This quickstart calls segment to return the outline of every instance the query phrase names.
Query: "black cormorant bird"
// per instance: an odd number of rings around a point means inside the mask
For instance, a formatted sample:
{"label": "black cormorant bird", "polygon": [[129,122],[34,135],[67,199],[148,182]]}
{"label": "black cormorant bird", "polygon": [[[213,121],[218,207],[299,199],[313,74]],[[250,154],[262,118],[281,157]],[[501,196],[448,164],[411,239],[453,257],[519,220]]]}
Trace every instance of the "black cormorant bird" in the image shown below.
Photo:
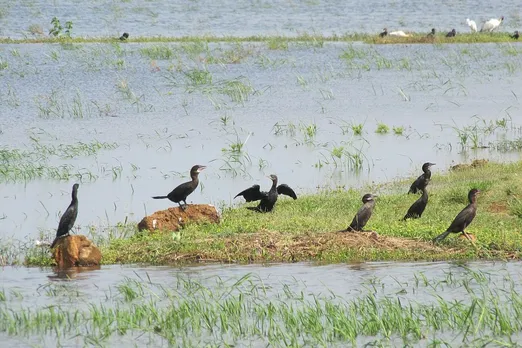
{"label": "black cormorant bird", "polygon": [[129,35],[127,32],[125,32],[121,35],[123,36],[120,36],[119,40],[124,41],[128,39]]}
{"label": "black cormorant bird", "polygon": [[358,231],[363,232],[363,229],[369,220],[372,214],[375,204],[374,198],[376,198],[376,195],[369,194],[365,194],[362,198],[363,206],[360,208],[350,224],[347,229],[340,231],[341,232],[356,232]]}
{"label": "black cormorant bird", "polygon": [[434,37],[436,32],[435,28],[432,28],[431,32],[429,33],[428,33],[427,37]]}
{"label": "black cormorant bird", "polygon": [[430,171],[431,166],[435,165],[435,163],[425,162],[422,167],[423,174],[418,177],[412,184],[409,189],[408,193],[417,193],[418,190],[424,190],[430,181],[431,177],[431,169]]}
{"label": "black cormorant bird", "polygon": [[268,176],[272,181],[272,185],[270,190],[268,192],[260,191],[260,185],[255,185],[237,194],[234,198],[239,196],[243,196],[247,202],[261,200],[257,207],[247,207],[248,209],[253,210],[260,212],[268,212],[272,211],[280,193],[291,197],[295,200],[297,197],[294,191],[288,185],[284,184],[277,186],[278,180],[277,175],[271,174],[273,175]]}
{"label": "black cormorant bird", "polygon": [[206,166],[200,165],[194,165],[190,171],[191,181],[186,182],[179,185],[175,188],[166,196],[155,196],[151,198],[156,199],[163,199],[167,198],[174,203],[178,203],[181,209],[185,210],[180,202],[183,201],[185,206],[186,204],[187,206],[186,199],[197,187],[199,183],[198,176],[200,172],[206,168]]}
{"label": "black cormorant bird", "polygon": [[437,242],[441,241],[445,238],[451,233],[457,233],[462,232],[466,237],[466,238],[470,239],[465,230],[471,223],[476,215],[476,209],[477,211],[476,203],[477,195],[481,192],[477,189],[471,189],[468,194],[468,199],[470,203],[458,214],[446,231],[433,239],[433,242]]}
{"label": "black cormorant bird", "polygon": [[75,183],[72,188],[72,199],[70,204],[66,210],[61,217],[54,241],[52,243],[50,248],[52,249],[56,244],[60,238],[67,236],[74,225],[78,212],[78,203],[77,192],[80,184]]}
{"label": "black cormorant bird", "polygon": [[519,30],[515,31],[513,35],[509,36],[513,39],[518,40],[519,38],[519,31],[517,31]]}
{"label": "black cormorant bird", "polygon": [[384,27],[383,32],[382,31],[379,35],[381,38],[388,35],[388,32],[386,27],[385,29]]}
{"label": "black cormorant bird", "polygon": [[453,29],[445,35],[447,36],[445,37],[455,37],[456,35],[456,31],[457,30]]}
{"label": "black cormorant bird", "polygon": [[406,214],[403,219],[404,220],[411,218],[413,219],[420,218],[426,207],[428,202],[428,193],[426,188],[420,191],[422,191],[422,193],[421,197],[414,202],[408,210]]}

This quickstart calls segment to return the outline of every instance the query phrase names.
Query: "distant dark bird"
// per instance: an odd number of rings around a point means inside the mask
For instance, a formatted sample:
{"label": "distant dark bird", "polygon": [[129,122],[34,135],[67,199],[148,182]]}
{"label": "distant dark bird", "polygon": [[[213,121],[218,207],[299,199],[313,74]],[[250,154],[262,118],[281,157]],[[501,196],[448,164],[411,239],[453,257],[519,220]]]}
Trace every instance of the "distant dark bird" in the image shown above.
{"label": "distant dark bird", "polygon": [[185,210],[180,202],[183,201],[185,206],[187,206],[186,199],[197,187],[199,183],[199,173],[206,168],[206,166],[200,165],[194,165],[190,171],[191,181],[186,182],[179,185],[175,188],[166,196],[155,196],[151,198],[156,199],[163,199],[167,198],[174,203],[178,203],[181,209]]}
{"label": "distant dark bird", "polygon": [[297,197],[294,191],[288,185],[284,184],[277,186],[278,180],[277,175],[271,174],[273,175],[268,176],[272,181],[272,185],[270,190],[268,192],[260,191],[260,185],[255,185],[237,194],[234,198],[239,196],[243,196],[247,202],[261,200],[257,207],[249,207],[246,209],[254,210],[260,212],[268,212],[272,211],[278,198],[278,194],[283,194],[291,197],[295,200]]}
{"label": "distant dark bird", "polygon": [[481,192],[477,189],[473,189],[469,191],[468,196],[469,203],[456,217],[446,231],[433,239],[433,242],[437,242],[441,241],[447,237],[451,233],[457,233],[461,232],[469,239],[471,238],[466,234],[465,230],[471,223],[476,215],[476,209],[477,211],[476,203],[477,195]]}
{"label": "distant dark bird", "polygon": [[119,40],[124,41],[128,39],[129,35],[127,32],[125,32],[121,35],[123,36],[120,36]]}
{"label": "distant dark bird", "polygon": [[383,32],[382,31],[379,35],[381,38],[388,35],[388,32],[386,27],[385,29],[384,27]]}
{"label": "distant dark bird", "polygon": [[517,31],[519,30],[515,31],[513,35],[509,36],[513,39],[518,40],[519,38],[519,31]]}
{"label": "distant dark bird", "polygon": [[50,247],[51,249],[55,246],[59,239],[68,235],[70,231],[73,227],[77,217],[78,211],[78,205],[77,192],[80,184],[75,183],[72,188],[72,199],[70,204],[66,210],[61,217],[56,234],[56,236]]}
{"label": "distant dark bird", "polygon": [[429,33],[428,33],[427,37],[434,37],[436,32],[435,28],[432,28],[431,32]]}
{"label": "distant dark bird", "polygon": [[418,177],[412,184],[409,189],[408,193],[417,193],[418,190],[424,190],[429,183],[431,179],[431,169],[430,171],[431,166],[435,165],[435,163],[425,162],[422,167],[423,174]]}
{"label": "distant dark bird", "polygon": [[416,200],[411,206],[404,217],[403,220],[420,218],[426,207],[428,202],[428,193],[426,188],[422,189],[422,193],[421,197]]}
{"label": "distant dark bird", "polygon": [[363,206],[359,209],[357,213],[354,217],[350,225],[346,229],[338,232],[356,232],[358,231],[363,232],[363,229],[369,220],[372,214],[375,204],[374,198],[376,198],[376,195],[369,194],[365,194],[362,198]]}
{"label": "distant dark bird", "polygon": [[453,29],[451,31],[447,33],[446,37],[455,37],[456,35],[456,31],[457,30]]}

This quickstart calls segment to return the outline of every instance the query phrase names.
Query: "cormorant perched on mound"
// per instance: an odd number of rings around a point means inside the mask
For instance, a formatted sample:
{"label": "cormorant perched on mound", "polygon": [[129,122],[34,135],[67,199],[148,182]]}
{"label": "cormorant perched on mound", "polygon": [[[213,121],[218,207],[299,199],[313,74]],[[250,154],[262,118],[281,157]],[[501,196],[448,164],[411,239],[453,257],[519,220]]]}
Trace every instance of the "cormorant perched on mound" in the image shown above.
{"label": "cormorant perched on mound", "polygon": [[254,210],[260,212],[268,212],[272,211],[277,200],[279,194],[283,194],[292,197],[294,200],[298,198],[292,188],[285,184],[277,185],[278,179],[276,175],[272,174],[273,175],[268,176],[272,181],[272,185],[270,190],[268,192],[260,191],[260,185],[255,185],[237,194],[234,198],[239,196],[243,196],[247,202],[261,200],[257,207],[247,207],[247,209]]}
{"label": "cormorant perched on mound", "polygon": [[338,232],[356,232],[358,231],[363,232],[363,229],[369,220],[372,214],[375,204],[374,198],[376,198],[376,195],[369,194],[365,194],[362,198],[363,205],[357,212],[348,228]]}
{"label": "cormorant perched on mound", "polygon": [[432,28],[431,32],[429,33],[428,33],[427,37],[434,37],[436,32],[435,28]]}
{"label": "cormorant perched on mound", "polygon": [[447,33],[446,37],[455,37],[456,35],[456,31],[457,30],[453,29],[451,31]]}
{"label": "cormorant perched on mound", "polygon": [[421,197],[414,202],[408,210],[406,214],[403,219],[404,220],[411,218],[413,219],[420,218],[426,207],[428,202],[428,193],[426,188],[422,189],[422,193]]}
{"label": "cormorant perched on mound", "polygon": [[190,171],[191,181],[183,183],[179,185],[175,188],[166,196],[155,196],[151,198],[156,199],[163,199],[167,198],[174,203],[178,203],[181,209],[184,210],[184,208],[180,202],[183,201],[187,206],[186,199],[197,187],[199,183],[198,176],[200,172],[206,168],[206,166],[198,165],[194,165]]}
{"label": "cormorant perched on mound", "polygon": [[124,41],[128,39],[129,35],[127,32],[125,32],[121,35],[123,36],[120,36],[119,40]]}
{"label": "cormorant perched on mound", "polygon": [[441,241],[449,235],[449,233],[457,233],[462,232],[466,237],[466,238],[470,239],[465,230],[471,223],[476,215],[476,203],[477,195],[481,192],[477,189],[471,189],[468,194],[468,199],[470,203],[458,214],[446,231],[433,239],[433,242],[437,242]]}
{"label": "cormorant perched on mound", "polygon": [[388,32],[386,27],[385,29],[384,27],[383,32],[382,31],[379,35],[381,38],[388,35]]}
{"label": "cormorant perched on mound", "polygon": [[433,163],[427,162],[423,164],[422,169],[424,173],[417,178],[412,184],[408,192],[409,193],[417,193],[418,190],[424,190],[428,184],[431,178],[431,172],[430,170],[431,166],[435,165],[435,163]]}
{"label": "cormorant perched on mound", "polygon": [[50,247],[52,249],[56,244],[59,239],[69,234],[70,231],[74,225],[78,212],[78,205],[77,192],[80,184],[75,183],[72,188],[72,199],[70,204],[60,219],[58,228],[56,234],[56,236]]}
{"label": "cormorant perched on mound", "polygon": [[519,39],[519,31],[517,31],[519,30],[515,31],[513,35],[510,36],[510,38],[517,40]]}

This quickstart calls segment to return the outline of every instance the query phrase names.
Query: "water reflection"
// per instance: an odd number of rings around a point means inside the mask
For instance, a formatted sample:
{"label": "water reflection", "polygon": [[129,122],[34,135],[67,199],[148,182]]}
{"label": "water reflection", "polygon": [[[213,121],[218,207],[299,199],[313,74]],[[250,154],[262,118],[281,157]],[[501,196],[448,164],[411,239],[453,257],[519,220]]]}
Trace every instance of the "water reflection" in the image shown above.
{"label": "water reflection", "polygon": [[77,279],[85,279],[89,278],[89,274],[82,274],[88,272],[89,273],[95,271],[101,270],[101,265],[85,267],[72,267],[64,269],[56,266],[53,270],[53,274],[47,276],[49,280],[54,281],[72,280]]}

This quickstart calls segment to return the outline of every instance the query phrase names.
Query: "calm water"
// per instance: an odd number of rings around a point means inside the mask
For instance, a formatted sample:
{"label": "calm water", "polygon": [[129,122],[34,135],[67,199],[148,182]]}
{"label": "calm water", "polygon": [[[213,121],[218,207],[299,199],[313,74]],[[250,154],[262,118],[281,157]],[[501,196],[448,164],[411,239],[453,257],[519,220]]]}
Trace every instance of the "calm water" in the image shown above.
{"label": "calm water", "polygon": [[[438,303],[437,295],[448,301],[469,301],[469,293],[463,285],[463,281],[479,293],[481,286],[475,280],[473,272],[478,272],[490,283],[493,291],[520,291],[520,263],[482,263],[475,262],[464,264],[440,263],[372,263],[328,265],[324,266],[305,263],[261,266],[257,265],[225,265],[173,268],[167,267],[109,266],[96,270],[83,270],[79,273],[65,272],[56,272],[50,269],[4,267],[0,272],[2,288],[5,294],[18,294],[11,301],[3,304],[9,308],[25,307],[35,310],[52,305],[68,306],[68,303],[74,303],[74,308],[87,312],[91,304],[102,304],[108,308],[119,303],[124,305],[117,289],[127,279],[136,280],[151,289],[143,294],[148,298],[161,287],[179,290],[179,282],[192,281],[218,294],[234,284],[238,280],[247,275],[253,284],[262,285],[266,292],[259,300],[276,301],[284,293],[302,294],[306,299],[313,302],[315,298],[330,298],[340,302],[353,300],[371,293],[378,299],[389,298],[398,299],[404,303],[411,301],[417,303]],[[33,337],[15,338],[0,332],[0,337],[14,346],[23,346],[38,339]],[[108,340],[112,346],[123,346],[134,343],[131,334]],[[453,340],[460,334],[448,332],[439,335],[447,340]],[[73,346],[82,345],[80,337],[66,340]],[[423,275],[431,282],[429,286],[418,285]],[[46,336],[46,344],[54,345],[52,337]],[[145,338],[140,335],[137,339],[144,343]],[[362,337],[360,343],[369,342],[366,338]]]}
{"label": "calm water", "polygon": [[193,1],[110,1],[106,0],[82,1],[49,1],[27,0],[12,2],[3,0],[0,4],[0,36],[23,37],[27,32],[30,25],[40,25],[46,34],[50,27],[50,21],[55,15],[63,23],[70,19],[73,23],[73,34],[80,36],[94,36],[119,35],[124,31],[130,32],[131,36],[147,36],[156,35],[169,36],[202,35],[208,34],[245,36],[254,35],[296,35],[305,31],[329,35],[350,32],[378,32],[384,27],[396,29],[429,32],[433,26],[440,31],[448,31],[454,28],[459,32],[469,31],[465,23],[466,18],[474,19],[480,27],[481,23],[489,19],[504,16],[503,29],[509,31],[520,29],[521,9],[516,3],[494,3],[482,0],[445,2],[425,1],[379,1],[375,0],[333,1],[224,1],[199,0]]}

